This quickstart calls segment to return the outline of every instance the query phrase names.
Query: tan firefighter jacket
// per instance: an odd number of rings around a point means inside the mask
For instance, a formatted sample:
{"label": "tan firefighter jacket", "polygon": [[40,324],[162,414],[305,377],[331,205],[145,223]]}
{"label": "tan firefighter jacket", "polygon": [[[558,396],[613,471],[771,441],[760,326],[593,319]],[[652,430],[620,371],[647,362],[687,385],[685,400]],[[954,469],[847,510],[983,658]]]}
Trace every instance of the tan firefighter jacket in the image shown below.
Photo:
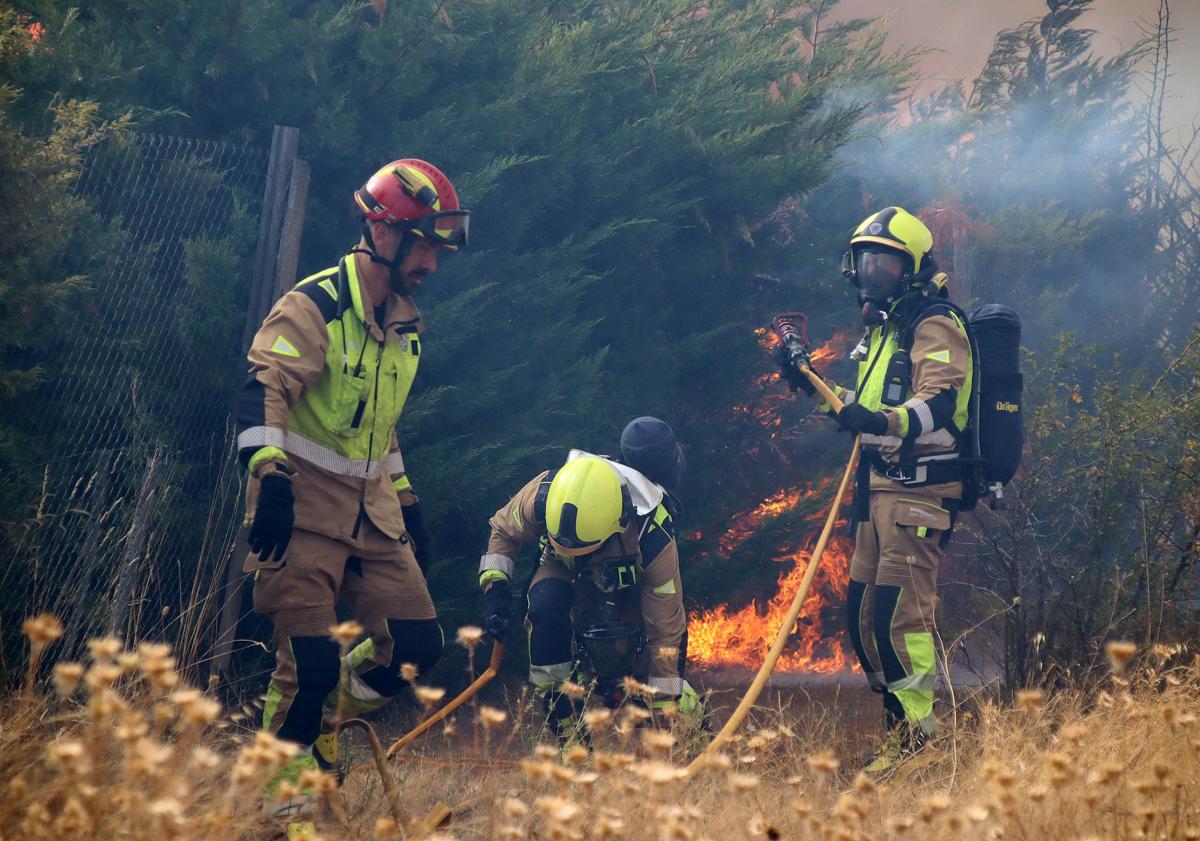
{"label": "tan firefighter jacket", "polygon": [[[686,623],[674,525],[665,505],[660,502],[651,510],[635,516],[631,525],[604,543],[597,552],[574,558],[556,555],[551,547],[541,561],[571,570],[580,584],[598,584],[604,566],[615,561],[634,561],[639,568],[636,583],[649,656],[648,684],[664,695],[677,696],[683,692],[681,665]],[[538,512],[537,499],[541,482],[550,475],[546,470],[531,480],[490,519],[491,533],[486,554],[480,559],[481,585],[502,573],[504,578],[511,578],[522,547],[536,543],[546,534],[544,512]]]}
{"label": "tan firefighter jacket", "polygon": [[[928,472],[931,466],[957,462],[959,455],[959,435],[967,426],[973,374],[970,344],[964,327],[954,315],[929,315],[919,322],[913,335],[911,383],[900,406],[885,406],[882,401],[889,361],[898,348],[898,338],[893,321],[871,330],[867,355],[859,362],[859,391],[843,388],[834,388],[839,398],[848,403],[857,401],[872,411],[884,411],[889,428],[883,436],[863,434],[864,449],[881,457],[883,467],[899,475],[903,444],[911,448],[912,470],[920,477],[922,468]],[[904,484],[878,470],[872,470],[870,490],[899,490]],[[961,496],[961,486],[949,481],[942,495],[948,498]]]}
{"label": "tan firefighter jacket", "polygon": [[379,324],[356,271],[354,255],[347,255],[338,265],[308,277],[277,301],[255,337],[248,356],[251,368],[236,411],[239,458],[251,471],[247,512],[252,517],[259,483],[264,475],[281,469],[293,471],[295,526],[340,540],[355,539],[365,518],[390,537],[399,538],[405,528],[400,504],[415,501],[394,431],[420,362],[422,317],[410,299],[389,294],[383,325]]}

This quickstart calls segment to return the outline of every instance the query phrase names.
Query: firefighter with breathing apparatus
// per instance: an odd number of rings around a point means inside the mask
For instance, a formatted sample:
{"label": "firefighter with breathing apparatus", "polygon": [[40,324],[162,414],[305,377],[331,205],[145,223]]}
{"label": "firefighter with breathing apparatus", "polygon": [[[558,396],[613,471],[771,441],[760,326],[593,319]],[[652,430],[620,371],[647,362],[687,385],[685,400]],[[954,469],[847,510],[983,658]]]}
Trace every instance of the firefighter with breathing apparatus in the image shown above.
{"label": "firefighter with breathing apparatus", "polygon": [[675,708],[682,717],[699,725],[704,717],[701,699],[684,678],[686,659],[686,622],[670,493],[683,474],[683,454],[668,424],[647,416],[630,422],[622,437],[622,461],[572,450],[563,466],[536,475],[490,519],[491,535],[478,572],[484,594],[483,628],[498,641],[506,638],[512,621],[511,582],[521,547],[537,543],[540,560],[528,590],[525,623],[529,633],[530,681],[543,706],[549,726],[564,748],[588,740],[580,721],[582,701],[561,690],[564,683],[576,679],[578,659],[586,662],[596,680],[595,693],[612,708],[625,701],[622,679],[629,675],[649,686],[652,709]]}
{"label": "firefighter with breathing apparatus", "polygon": [[[866,333],[852,357],[860,360],[855,388],[831,386],[846,406],[836,415],[839,426],[862,436],[854,506],[856,530],[847,601],[849,635],[871,688],[883,695],[885,739],[868,772],[885,772],[935,732],[934,699],[935,677],[934,621],[938,569],[962,499],[964,440],[968,425],[974,368],[971,343],[961,311],[947,303],[946,275],[939,271],[932,257],[933,237],[924,223],[900,207],[888,207],[870,216],[855,229],[843,261],[843,274],[856,286]],[[812,396],[815,390],[782,349],[777,359],[790,386]]]}
{"label": "firefighter with breathing apparatus", "polygon": [[[411,662],[423,673],[439,660],[444,642],[424,576],[431,549],[418,501],[405,470],[395,430],[420,361],[423,323],[411,294],[437,268],[438,256],[466,246],[469,212],[460,208],[455,188],[441,171],[425,161],[401,158],[380,169],[353,195],[361,230],[361,241],[335,266],[305,279],[276,302],[256,335],[248,355],[251,370],[236,407],[239,459],[249,472],[248,509],[250,553],[244,568],[254,574],[254,609],[273,620],[276,661],[264,707],[263,728],[300,747],[299,754],[267,789],[279,795],[271,810],[289,820],[289,836],[307,832],[313,798],[283,795],[282,779],[295,780],[304,769],[336,765],[335,715],[357,715],[383,705],[405,686],[400,665]],[[352,609],[367,636],[344,657],[330,634],[339,600]]]}

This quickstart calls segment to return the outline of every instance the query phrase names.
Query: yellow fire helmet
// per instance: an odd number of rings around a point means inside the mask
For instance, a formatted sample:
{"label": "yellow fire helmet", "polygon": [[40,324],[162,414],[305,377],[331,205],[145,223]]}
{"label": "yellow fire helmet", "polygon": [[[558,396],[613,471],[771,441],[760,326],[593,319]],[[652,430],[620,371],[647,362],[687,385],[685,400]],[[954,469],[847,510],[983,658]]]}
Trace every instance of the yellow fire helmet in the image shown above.
{"label": "yellow fire helmet", "polygon": [[550,541],[557,551],[568,556],[579,556],[595,551],[611,536],[625,531],[634,516],[629,492],[616,470],[603,460],[595,457],[580,457],[567,462],[553,477],[546,497],[545,522]]}
{"label": "yellow fire helmet", "polygon": [[869,244],[877,244],[886,246],[909,255],[913,262],[912,275],[920,275],[924,259],[933,247],[932,233],[922,221],[901,207],[886,207],[864,220],[855,230],[850,240],[850,257],[852,269],[855,247]]}

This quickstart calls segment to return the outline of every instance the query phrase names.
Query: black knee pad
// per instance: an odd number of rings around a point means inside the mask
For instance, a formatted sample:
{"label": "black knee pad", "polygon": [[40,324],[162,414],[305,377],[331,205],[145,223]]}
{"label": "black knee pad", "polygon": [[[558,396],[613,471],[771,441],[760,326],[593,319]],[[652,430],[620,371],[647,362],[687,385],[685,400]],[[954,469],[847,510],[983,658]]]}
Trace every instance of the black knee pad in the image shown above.
{"label": "black knee pad", "polygon": [[544,579],[533,586],[529,592],[527,617],[532,629],[530,635],[530,663],[545,665],[567,661],[571,659],[572,627],[570,613],[574,600],[574,588],[569,582],[558,579]]}
{"label": "black knee pad", "polygon": [[338,644],[327,636],[295,636],[288,640],[295,663],[297,678],[297,689],[277,734],[279,738],[302,744],[312,744],[319,734],[323,702],[326,696],[337,687],[340,674],[340,650]]}
{"label": "black knee pad", "polygon": [[869,659],[863,642],[859,618],[867,586],[865,583],[850,578],[847,595],[846,625],[852,645],[864,671],[870,671]]}
{"label": "black knee pad", "polygon": [[892,642],[891,629],[893,617],[902,591],[901,587],[876,585],[873,620],[875,639],[886,682],[891,683],[904,679],[907,675]]}
{"label": "black knee pad", "polygon": [[389,664],[375,667],[359,676],[364,683],[379,694],[389,697],[398,694],[405,684],[399,673],[403,663],[411,663],[417,667],[419,674],[424,675],[441,659],[443,644],[443,633],[437,620],[403,620],[387,619],[387,627],[393,642],[393,652]]}

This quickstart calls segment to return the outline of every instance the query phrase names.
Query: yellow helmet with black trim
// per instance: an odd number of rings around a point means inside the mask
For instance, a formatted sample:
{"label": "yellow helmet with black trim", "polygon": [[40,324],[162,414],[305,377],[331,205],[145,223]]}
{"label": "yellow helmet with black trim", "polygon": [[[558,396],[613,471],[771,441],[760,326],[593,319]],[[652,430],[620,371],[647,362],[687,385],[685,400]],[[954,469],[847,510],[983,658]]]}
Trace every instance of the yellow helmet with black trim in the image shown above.
{"label": "yellow helmet with black trim", "polygon": [[601,458],[585,457],[573,458],[555,473],[547,493],[545,512],[546,529],[551,543],[558,552],[568,556],[579,556],[596,550],[614,534],[624,532],[632,519],[633,508],[628,489],[615,469]]}
{"label": "yellow helmet with black trim", "polygon": [[868,244],[878,244],[897,250],[909,256],[912,261],[911,275],[921,274],[924,260],[933,247],[932,233],[920,219],[900,207],[888,207],[871,215],[856,228],[850,239],[851,257],[853,261],[855,247]]}

